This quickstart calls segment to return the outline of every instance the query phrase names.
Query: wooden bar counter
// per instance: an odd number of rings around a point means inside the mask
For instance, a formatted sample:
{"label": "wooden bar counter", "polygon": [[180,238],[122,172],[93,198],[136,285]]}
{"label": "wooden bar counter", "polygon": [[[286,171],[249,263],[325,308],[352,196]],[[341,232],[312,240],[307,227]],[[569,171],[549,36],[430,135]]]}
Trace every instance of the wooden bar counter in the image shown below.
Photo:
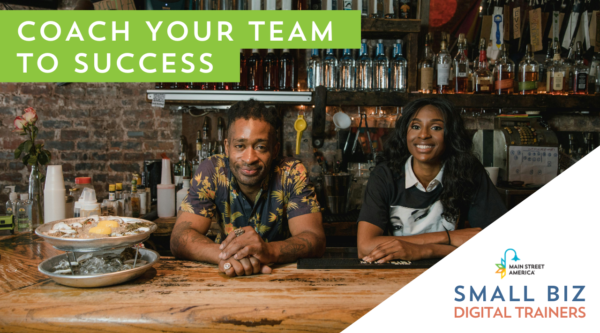
{"label": "wooden bar counter", "polygon": [[295,263],[275,266],[272,274],[232,278],[218,272],[214,265],[177,260],[171,257],[164,257],[140,278],[120,285],[101,288],[80,289],[59,285],[39,272],[37,266],[43,260],[62,253],[35,235],[24,234],[16,236],[0,236],[0,331],[13,332],[89,332],[125,332],[148,331],[207,332],[211,331],[232,332],[279,332],[284,330],[310,332],[340,332],[422,273],[424,269],[322,270],[298,270]]}

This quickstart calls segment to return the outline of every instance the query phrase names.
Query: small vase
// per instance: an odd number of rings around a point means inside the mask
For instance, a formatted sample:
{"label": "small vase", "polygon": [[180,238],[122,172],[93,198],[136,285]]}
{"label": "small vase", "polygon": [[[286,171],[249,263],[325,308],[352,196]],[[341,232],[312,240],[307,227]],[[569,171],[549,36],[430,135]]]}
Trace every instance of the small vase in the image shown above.
{"label": "small vase", "polygon": [[32,202],[32,228],[34,229],[43,224],[44,222],[44,218],[43,199],[42,195],[43,195],[41,180],[42,176],[37,165],[31,167],[31,172],[29,180],[29,197]]}

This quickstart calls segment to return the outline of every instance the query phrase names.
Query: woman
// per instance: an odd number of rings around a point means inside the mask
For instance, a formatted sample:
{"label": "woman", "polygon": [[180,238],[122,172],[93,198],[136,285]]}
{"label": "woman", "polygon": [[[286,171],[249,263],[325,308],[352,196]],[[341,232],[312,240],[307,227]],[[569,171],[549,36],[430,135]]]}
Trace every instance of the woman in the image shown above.
{"label": "woman", "polygon": [[447,100],[424,98],[413,101],[404,107],[403,114],[396,122],[396,128],[387,143],[382,159],[371,173],[358,221],[358,247],[359,257],[366,261],[382,263],[395,259],[414,260],[444,257],[505,213],[506,209],[499,194],[481,164],[472,152],[472,141],[466,132],[461,117]]}

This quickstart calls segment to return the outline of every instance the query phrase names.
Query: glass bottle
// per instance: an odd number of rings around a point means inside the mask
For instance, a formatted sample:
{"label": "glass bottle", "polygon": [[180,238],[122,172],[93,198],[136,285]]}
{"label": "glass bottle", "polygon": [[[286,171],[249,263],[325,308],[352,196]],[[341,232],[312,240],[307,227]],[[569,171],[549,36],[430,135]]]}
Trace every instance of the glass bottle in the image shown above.
{"label": "glass bottle", "polygon": [[338,87],[338,61],[332,49],[326,49],[326,55],[323,62],[323,72],[325,87],[330,91],[337,91]]}
{"label": "glass bottle", "polygon": [[547,69],[547,81],[546,85],[548,94],[557,95],[563,95],[565,92],[566,81],[565,72],[562,62],[560,51],[560,47],[558,42],[554,42],[554,49],[553,62],[551,66]]}
{"label": "glass bottle", "polygon": [[391,66],[390,87],[392,91],[401,92],[407,92],[407,60],[403,57],[402,46],[402,40],[398,39],[394,45],[394,53]]}
{"label": "glass bottle", "polygon": [[115,192],[116,200],[122,200],[123,198],[122,183],[116,183],[116,188]]}
{"label": "glass bottle", "polygon": [[595,94],[600,87],[600,54],[596,53],[594,53],[592,57],[592,60],[590,65],[589,86],[588,93],[591,94]]}
{"label": "glass bottle", "polygon": [[458,50],[457,54],[454,59],[452,71],[453,80],[454,92],[458,94],[465,94],[469,92],[468,78],[470,70],[469,60],[467,56],[467,47],[465,35],[461,33],[458,38],[457,47],[458,45]]}
{"label": "glass bottle", "polygon": [[200,164],[203,160],[202,156],[201,155],[202,149],[201,130],[198,130],[197,133],[197,138],[195,142],[196,152],[196,157],[198,160],[198,164]]}
{"label": "glass bottle", "polygon": [[357,91],[372,91],[373,87],[373,59],[369,56],[368,51],[367,43],[366,39],[362,39],[360,54],[358,61],[357,68]]}
{"label": "glass bottle", "polygon": [[32,227],[36,228],[44,223],[44,213],[43,201],[41,183],[41,179],[42,175],[39,171],[38,165],[34,165],[31,167],[31,171],[29,179],[29,184],[28,193],[29,197],[32,202]]}
{"label": "glass bottle", "polygon": [[247,69],[247,60],[244,55],[243,53],[243,49],[241,49],[240,52],[240,78],[239,82],[232,83],[232,90],[247,90],[247,76],[248,78]]}
{"label": "glass bottle", "polygon": [[109,195],[108,200],[111,201],[115,201],[116,199],[116,189],[115,184],[109,184]]}
{"label": "glass bottle", "polygon": [[310,9],[313,10],[321,10],[321,0],[311,0],[310,5]]}
{"label": "glass bottle", "polygon": [[373,11],[371,14],[371,18],[381,18],[383,17],[384,9],[384,4],[383,0],[372,0],[373,4]]}
{"label": "glass bottle", "polygon": [[418,75],[419,91],[423,93],[433,93],[433,83],[434,61],[434,56],[433,52],[431,48],[432,36],[429,32],[426,37],[424,52],[423,56],[420,61],[418,65]]}
{"label": "glass bottle", "polygon": [[257,49],[252,49],[252,54],[248,60],[247,65],[248,72],[247,87],[248,90],[258,91],[263,89],[262,72],[263,74],[263,62]]}
{"label": "glass bottle", "polygon": [[284,49],[281,58],[279,62],[279,70],[280,80],[279,89],[283,91],[294,91],[296,85],[295,80],[296,80],[295,69],[295,62],[293,57],[288,49]]}
{"label": "glass bottle", "polygon": [[305,0],[297,0],[293,1],[293,10],[308,10],[308,2]]}
{"label": "glass bottle", "polygon": [[279,61],[277,57],[274,52],[274,49],[268,49],[267,55],[264,59],[263,64],[263,74],[264,82],[263,84],[264,90],[271,91],[279,91]]}
{"label": "glass bottle", "polygon": [[12,191],[9,195],[9,199],[6,203],[6,214],[7,216],[11,215],[15,215],[14,219],[15,225],[16,227],[17,220],[16,211],[17,213],[17,208],[16,206],[19,198],[17,193]]}
{"label": "glass bottle", "polygon": [[526,53],[522,61],[520,62],[519,67],[518,90],[521,95],[537,94],[537,88],[539,72],[538,68],[539,64],[534,60],[533,55],[532,49],[530,43],[526,47]]}
{"label": "glass bottle", "polygon": [[493,74],[495,82],[494,86],[496,94],[512,94],[514,91],[515,64],[508,56],[508,52],[506,44],[502,43],[500,46],[500,59],[496,62],[496,66],[494,67]]}
{"label": "glass bottle", "polygon": [[389,60],[385,53],[384,45],[383,44],[383,40],[379,39],[378,42],[376,52],[376,56],[373,62],[374,73],[373,86],[373,90],[380,92],[385,92],[389,90]]}
{"label": "glass bottle", "polygon": [[323,78],[323,65],[321,59],[319,55],[319,49],[312,49],[311,56],[309,60],[308,68],[307,73],[308,71],[308,87],[310,91],[314,91],[316,87],[324,85]]}
{"label": "glass bottle", "polygon": [[474,74],[475,80],[475,85],[474,94],[491,94],[493,89],[493,77],[491,73],[488,68],[485,39],[482,38],[480,42],[480,48],[478,64],[477,69]]}
{"label": "glass bottle", "polygon": [[217,126],[217,142],[215,152],[217,154],[223,154],[225,153],[223,144],[224,138],[224,131],[225,129],[224,122],[223,118],[219,117],[218,119]]}
{"label": "glass bottle", "polygon": [[553,53],[552,40],[549,38],[547,51],[545,60],[543,64],[540,63],[540,70],[538,86],[538,92],[547,92],[547,84],[549,80],[547,75],[548,69],[552,66],[553,62]]}
{"label": "glass bottle", "polygon": [[344,49],[343,56],[340,62],[340,91],[356,91],[356,71],[354,58],[352,56],[352,49]]}
{"label": "glass bottle", "polygon": [[209,156],[210,149],[209,148],[209,138],[208,134],[209,128],[209,119],[210,118],[206,117],[202,128],[202,149],[201,147],[202,156],[201,160],[206,160]]}
{"label": "glass bottle", "polygon": [[393,0],[388,0],[388,5],[385,13],[384,18],[388,19],[392,19],[396,18],[394,5],[395,1]]}
{"label": "glass bottle", "polygon": [[568,53],[567,58],[563,60],[563,66],[565,73],[565,92],[567,93],[571,93],[573,89],[573,73],[575,62],[575,53],[572,46],[570,46],[569,49]]}
{"label": "glass bottle", "polygon": [[131,216],[135,218],[141,216],[140,197],[138,193],[137,192],[137,182],[134,178],[131,183],[132,188],[131,193],[130,199],[131,207]]}
{"label": "glass bottle", "polygon": [[27,193],[20,194],[20,199],[17,203],[17,218],[14,220],[17,224],[19,233],[32,232],[32,223],[31,219],[32,209],[32,202],[30,201]]}
{"label": "glass bottle", "polygon": [[361,5],[361,9],[360,7],[361,12],[361,16],[364,17],[368,17],[369,5],[369,4],[368,0],[358,0],[358,1]]}
{"label": "glass bottle", "polygon": [[452,93],[449,80],[452,61],[450,54],[446,48],[446,41],[442,39],[441,44],[441,48],[436,59],[437,80],[436,85],[436,92],[439,94],[447,94]]}
{"label": "glass bottle", "polygon": [[577,41],[576,44],[576,61],[573,67],[573,73],[572,94],[583,95],[587,94],[588,90],[588,79],[590,68],[584,64],[584,61],[582,53],[582,47],[581,42]]}

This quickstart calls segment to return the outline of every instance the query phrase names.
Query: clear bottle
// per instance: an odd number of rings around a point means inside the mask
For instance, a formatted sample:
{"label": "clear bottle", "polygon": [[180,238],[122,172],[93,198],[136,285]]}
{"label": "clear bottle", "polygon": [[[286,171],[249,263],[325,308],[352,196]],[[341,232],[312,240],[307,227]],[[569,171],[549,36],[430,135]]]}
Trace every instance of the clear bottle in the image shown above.
{"label": "clear bottle", "polygon": [[326,87],[328,91],[338,91],[338,61],[334,53],[334,49],[326,49],[326,55],[323,62],[323,71],[325,87]]}
{"label": "clear bottle", "polygon": [[19,195],[15,192],[11,192],[9,195],[9,199],[6,203],[6,215],[14,215],[15,217],[15,227],[16,225],[17,218],[16,214],[17,210],[16,204],[17,205],[19,199]]}
{"label": "clear bottle", "polygon": [[590,68],[584,64],[584,61],[582,53],[582,47],[581,42],[578,41],[576,44],[576,61],[573,67],[573,71],[572,94],[580,95],[584,95],[588,93],[588,79]]}
{"label": "clear bottle", "polygon": [[252,54],[248,60],[247,64],[248,74],[247,84],[248,90],[258,91],[263,89],[263,83],[262,79],[263,69],[263,62],[257,49],[252,49]]}
{"label": "clear bottle", "polygon": [[357,91],[372,91],[373,87],[373,61],[368,52],[367,40],[363,39],[361,44],[361,48],[357,66]]}
{"label": "clear bottle", "polygon": [[279,63],[279,70],[280,80],[279,89],[282,91],[294,91],[296,86],[295,62],[293,57],[288,49],[284,49]]}
{"label": "clear bottle", "polygon": [[356,71],[354,58],[352,56],[352,49],[344,49],[343,56],[340,62],[340,91],[356,91]]}
{"label": "clear bottle", "polygon": [[508,56],[508,52],[506,44],[500,44],[500,58],[497,62],[495,68],[494,66],[493,74],[495,81],[494,87],[495,87],[494,91],[499,95],[506,94],[512,94],[514,91],[515,64]]}
{"label": "clear bottle", "polygon": [[520,62],[519,67],[518,88],[519,94],[524,95],[537,94],[537,86],[539,79],[539,75],[538,62],[534,60],[533,55],[532,49],[530,43],[526,47],[526,53],[522,61]]}
{"label": "clear bottle", "polygon": [[376,56],[373,62],[374,73],[373,86],[373,91],[383,92],[387,92],[389,89],[389,76],[390,72],[389,65],[389,60],[385,53],[384,45],[383,44],[383,40],[379,39],[376,50]]}
{"label": "clear bottle", "polygon": [[477,68],[474,74],[475,80],[475,85],[474,94],[491,94],[493,90],[493,77],[491,72],[489,71],[488,66],[485,39],[482,38],[480,42],[479,57]]}
{"label": "clear bottle", "polygon": [[390,82],[390,90],[398,92],[407,92],[407,60],[403,57],[402,46],[402,40],[398,39],[394,45],[394,52],[391,67]]}
{"label": "clear bottle", "polygon": [[361,16],[364,17],[368,17],[369,7],[369,1],[367,0],[357,0],[361,5],[361,9],[360,7],[361,12]]}
{"label": "clear bottle", "polygon": [[279,91],[279,61],[277,57],[274,52],[274,49],[268,49],[268,53],[263,62],[264,63],[263,68],[264,70],[263,75],[264,81],[263,86],[266,91]]}
{"label": "clear bottle", "polygon": [[208,133],[209,129],[209,119],[207,116],[203,124],[202,131],[203,132],[202,136],[202,140],[201,159],[202,161],[208,158],[210,153],[209,142],[209,137]]}
{"label": "clear bottle", "polygon": [[573,73],[575,62],[575,54],[574,50],[572,46],[570,46],[568,51],[567,56],[563,61],[563,66],[565,73],[565,92],[567,93],[571,93],[573,89],[572,85],[573,81]]}
{"label": "clear bottle", "polygon": [[449,53],[446,48],[446,41],[442,39],[440,51],[436,59],[436,69],[437,73],[436,88],[436,92],[439,94],[448,94],[453,93],[449,82],[451,66],[453,61]]}
{"label": "clear bottle", "polygon": [[465,35],[461,33],[459,35],[457,43],[458,51],[453,61],[451,78],[453,79],[452,85],[454,89],[454,93],[461,94],[465,94],[469,92],[469,84],[468,84],[470,68],[469,60],[467,56],[467,47]]}
{"label": "clear bottle", "polygon": [[384,1],[382,0],[372,0],[373,6],[373,11],[371,14],[371,18],[383,18],[384,8]]}
{"label": "clear bottle", "polygon": [[428,33],[426,37],[424,52],[423,56],[418,64],[418,75],[419,91],[423,93],[433,93],[433,88],[434,60],[434,54],[431,47],[432,38],[432,34]]}
{"label": "clear bottle", "polygon": [[554,95],[565,95],[566,80],[565,71],[562,61],[560,51],[560,47],[557,41],[554,44],[554,49],[553,62],[551,66],[547,69],[547,93]]}
{"label": "clear bottle", "polygon": [[196,156],[198,166],[203,160],[202,153],[202,147],[201,130],[198,130],[197,133],[197,138],[195,142],[196,152]]}
{"label": "clear bottle", "polygon": [[[218,119],[217,132],[217,137],[216,154],[223,154],[225,153],[223,144],[224,138],[224,122],[223,118],[219,117]],[[192,173],[193,175],[193,171],[192,169]]]}
{"label": "clear bottle", "polygon": [[131,193],[130,199],[131,205],[131,216],[137,218],[141,216],[140,196],[137,192],[137,182],[134,178],[131,183],[132,188]]}
{"label": "clear bottle", "polygon": [[589,86],[588,93],[591,94],[595,94],[600,87],[600,54],[596,53],[594,53],[592,57],[592,60],[590,65]]}
{"label": "clear bottle", "polygon": [[20,193],[20,199],[17,203],[17,217],[16,221],[18,226],[18,233],[28,232],[32,232],[32,202],[29,200],[28,193]]}
{"label": "clear bottle", "polygon": [[247,60],[243,53],[243,49],[241,49],[240,52],[240,81],[235,83],[232,83],[232,90],[247,90],[247,76],[248,78],[247,69]]}
{"label": "clear bottle", "polygon": [[311,58],[309,59],[308,70],[307,69],[308,75],[308,87],[310,91],[314,91],[316,87],[324,85],[323,78],[323,65],[318,49],[312,49],[311,54]]}
{"label": "clear bottle", "polygon": [[543,66],[540,63],[540,79],[538,85],[538,92],[547,92],[547,86],[549,79],[547,74],[549,69],[553,64],[553,52],[552,41],[553,40],[549,39],[548,44],[548,48]]}

